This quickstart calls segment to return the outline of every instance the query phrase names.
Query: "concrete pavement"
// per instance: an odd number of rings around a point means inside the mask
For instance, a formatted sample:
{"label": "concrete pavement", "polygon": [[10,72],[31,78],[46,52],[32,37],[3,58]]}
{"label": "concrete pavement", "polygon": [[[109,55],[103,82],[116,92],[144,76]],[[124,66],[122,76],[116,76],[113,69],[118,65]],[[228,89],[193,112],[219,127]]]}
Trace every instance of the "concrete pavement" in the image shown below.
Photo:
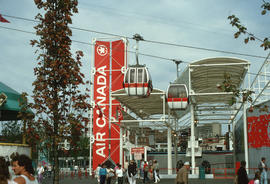
{"label": "concrete pavement", "polygon": [[[60,179],[60,184],[98,184],[97,180],[91,177],[92,178],[88,178],[82,177],[82,179],[77,178],[79,177],[74,177],[73,179],[70,177],[65,177]],[[230,179],[189,179],[189,183],[192,184],[232,184],[234,180]],[[174,184],[176,180],[172,179],[160,179],[162,180],[158,183],[161,184]],[[52,184],[52,179],[47,179],[41,184]],[[137,184],[142,184],[142,182],[141,180],[137,180]],[[115,181],[114,181],[110,184],[115,184]],[[155,182],[150,182],[153,183]],[[123,183],[126,184],[128,183]]]}

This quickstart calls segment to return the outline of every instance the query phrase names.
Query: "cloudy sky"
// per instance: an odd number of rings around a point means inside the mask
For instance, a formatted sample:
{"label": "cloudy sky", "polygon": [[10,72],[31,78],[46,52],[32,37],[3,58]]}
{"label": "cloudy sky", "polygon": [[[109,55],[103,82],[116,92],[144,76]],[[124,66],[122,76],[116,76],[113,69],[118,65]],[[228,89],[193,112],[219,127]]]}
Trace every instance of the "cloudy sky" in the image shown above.
{"label": "cloudy sky", "polygon": [[[168,84],[176,78],[176,67],[174,63],[169,60],[157,58],[160,57],[171,59],[179,59],[185,62],[191,62],[205,58],[212,57],[223,56],[236,57],[249,60],[251,63],[251,71],[256,73],[259,67],[264,62],[263,58],[245,56],[228,54],[221,52],[206,51],[205,49],[212,49],[252,55],[265,57],[268,53],[259,47],[259,41],[244,45],[243,40],[244,36],[239,39],[234,39],[233,35],[235,31],[231,26],[227,17],[232,14],[236,15],[240,18],[242,23],[247,26],[249,31],[262,38],[268,36],[270,26],[269,21],[269,14],[262,16],[260,14],[262,1],[258,0],[155,0],[79,0],[79,13],[74,15],[72,27],[90,30],[88,31],[81,31],[77,29],[73,29],[73,35],[72,40],[84,42],[90,44],[85,44],[74,42],[72,46],[72,51],[81,50],[86,54],[82,60],[83,64],[82,70],[88,79],[90,76],[90,67],[92,51],[91,43],[93,38],[111,38],[110,34],[123,35],[126,37],[132,37],[135,33],[139,33],[146,40],[150,42],[141,42],[139,52],[156,57],[140,56],[140,63],[147,65],[152,75],[154,87],[165,90]],[[33,20],[35,16],[39,11],[32,0],[0,0],[0,12],[10,23],[0,23],[0,30],[1,34],[0,45],[0,80],[19,92],[27,92],[31,94],[33,88],[32,83],[34,79],[33,69],[36,65],[36,59],[37,55],[33,54],[36,48],[32,48],[29,44],[31,39],[36,38],[35,35],[27,32],[34,32],[35,22],[19,19],[13,17],[18,17]],[[135,42],[129,39],[129,50],[134,51]],[[129,63],[135,63],[135,57],[133,53],[129,53]],[[153,43],[151,41],[162,42],[176,44],[177,46]],[[181,70],[185,69],[186,63],[180,65]],[[108,34],[99,34],[92,31],[103,32]],[[195,49],[189,47],[204,48],[204,49]],[[18,30],[27,31],[22,32]]]}

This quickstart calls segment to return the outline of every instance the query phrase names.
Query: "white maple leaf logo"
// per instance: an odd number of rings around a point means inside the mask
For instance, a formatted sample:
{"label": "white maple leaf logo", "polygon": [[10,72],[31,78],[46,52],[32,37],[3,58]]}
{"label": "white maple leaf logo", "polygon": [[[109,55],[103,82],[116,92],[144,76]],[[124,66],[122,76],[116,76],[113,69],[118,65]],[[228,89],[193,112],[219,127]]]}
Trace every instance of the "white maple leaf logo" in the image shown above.
{"label": "white maple leaf logo", "polygon": [[108,48],[107,47],[103,45],[99,45],[97,48],[97,52],[100,56],[104,56],[107,55],[108,51]]}

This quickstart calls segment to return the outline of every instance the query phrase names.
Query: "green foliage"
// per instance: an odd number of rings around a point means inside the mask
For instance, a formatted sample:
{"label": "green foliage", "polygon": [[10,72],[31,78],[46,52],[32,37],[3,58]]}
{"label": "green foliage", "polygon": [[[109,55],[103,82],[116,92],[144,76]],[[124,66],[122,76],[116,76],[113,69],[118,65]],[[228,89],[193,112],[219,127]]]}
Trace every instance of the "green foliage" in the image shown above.
{"label": "green foliage", "polygon": [[264,15],[268,12],[266,11],[270,11],[270,3],[265,1],[263,1],[263,5],[260,7],[263,9],[261,13],[263,15]]}
{"label": "green foliage", "polygon": [[2,141],[9,143],[21,143],[22,135],[22,129],[21,124],[17,121],[9,121],[7,122],[3,122],[2,125],[1,136],[2,134]]}
{"label": "green foliage", "polygon": [[[270,48],[270,42],[268,38],[267,37],[263,39],[260,38],[255,36],[255,35],[249,32],[248,31],[246,27],[242,25],[239,18],[234,15],[231,15],[227,17],[230,20],[230,24],[234,27],[236,27],[238,31],[234,34],[234,37],[237,38],[242,34],[248,36],[244,39],[244,43],[246,44],[250,41],[254,41],[257,40],[261,42],[262,42],[260,46],[264,48],[264,50],[266,50]],[[270,11],[270,3],[265,1],[263,1],[263,3],[261,7],[263,9],[261,13],[262,15],[266,15],[267,11]]]}
{"label": "green foliage", "polygon": [[74,148],[71,150],[70,151],[71,155],[70,153],[70,156],[77,158],[76,157],[80,156],[85,157],[89,157],[89,146],[90,144],[89,139],[90,138],[81,136],[76,144],[78,145],[74,150]]}

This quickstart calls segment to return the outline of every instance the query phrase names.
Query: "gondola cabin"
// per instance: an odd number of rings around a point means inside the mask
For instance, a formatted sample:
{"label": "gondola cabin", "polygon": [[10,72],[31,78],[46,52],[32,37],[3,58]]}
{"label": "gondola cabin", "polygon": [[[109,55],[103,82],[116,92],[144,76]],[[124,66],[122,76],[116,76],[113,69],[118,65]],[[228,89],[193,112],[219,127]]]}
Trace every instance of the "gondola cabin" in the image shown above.
{"label": "gondola cabin", "polygon": [[188,104],[188,93],[187,88],[185,84],[170,84],[167,90],[167,95],[166,93],[167,98],[167,102],[170,109],[177,110],[185,110],[187,108]]}
{"label": "gondola cabin", "polygon": [[131,96],[149,96],[153,88],[152,86],[152,82],[150,74],[147,68],[143,65],[136,65],[134,66],[130,66],[128,67],[126,72],[125,73],[123,86],[125,90],[126,93]]}

